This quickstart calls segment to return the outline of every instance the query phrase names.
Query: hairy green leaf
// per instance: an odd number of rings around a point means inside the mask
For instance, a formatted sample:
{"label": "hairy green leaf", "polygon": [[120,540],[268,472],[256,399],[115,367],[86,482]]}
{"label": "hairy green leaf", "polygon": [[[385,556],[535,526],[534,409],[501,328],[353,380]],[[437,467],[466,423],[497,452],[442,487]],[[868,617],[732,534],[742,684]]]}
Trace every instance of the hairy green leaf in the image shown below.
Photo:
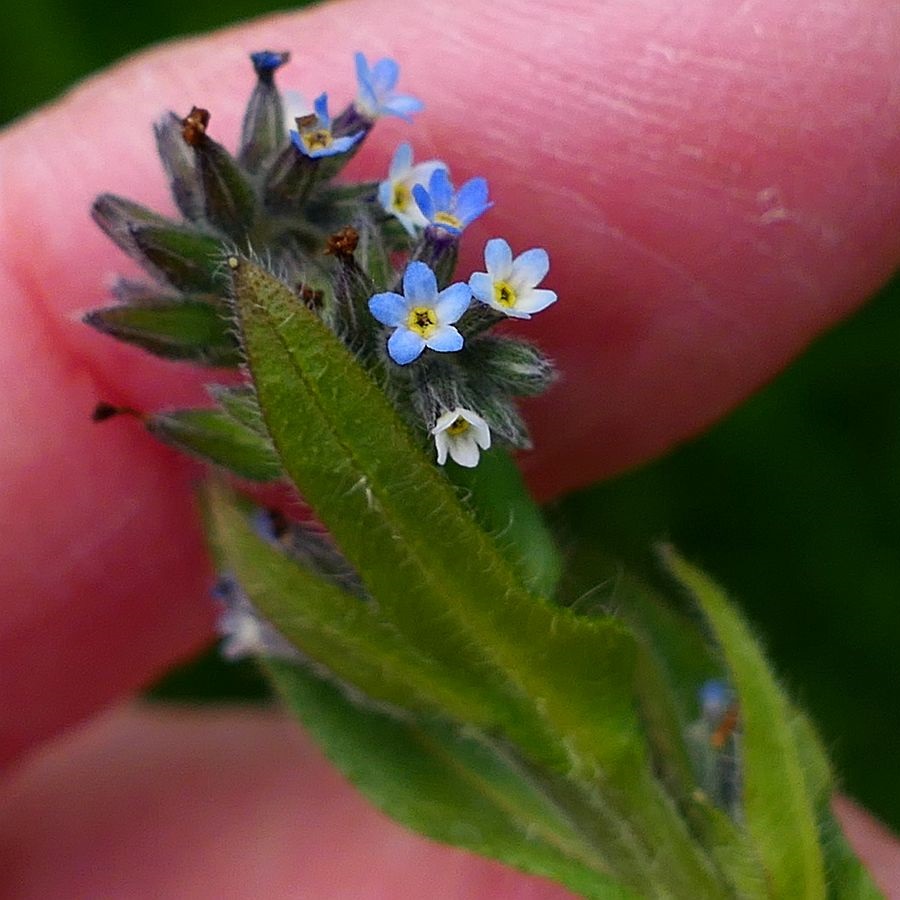
{"label": "hairy green leaf", "polygon": [[277,548],[256,535],[246,519],[221,488],[213,488],[206,492],[212,538],[220,565],[233,574],[258,610],[311,660],[326,667],[341,683],[377,701],[391,703],[394,707],[450,715],[479,727],[494,728],[500,714],[481,693],[479,683],[455,676],[451,671],[409,648],[393,628],[378,619],[375,608],[307,571]]}

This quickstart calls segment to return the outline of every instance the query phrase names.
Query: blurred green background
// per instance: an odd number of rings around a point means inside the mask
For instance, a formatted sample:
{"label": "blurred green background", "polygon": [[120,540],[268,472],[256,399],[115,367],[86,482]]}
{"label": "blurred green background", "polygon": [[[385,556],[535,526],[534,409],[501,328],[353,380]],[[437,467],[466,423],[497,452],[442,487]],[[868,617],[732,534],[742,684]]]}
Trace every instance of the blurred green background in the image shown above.
{"label": "blurred green background", "polygon": [[[900,828],[900,719],[898,645],[900,630],[900,483],[896,474],[900,458],[900,282],[896,280],[854,319],[821,340],[773,384],[710,433],[657,463],[564,501],[556,511],[567,541],[609,546],[640,567],[649,565],[649,544],[665,537],[710,571],[742,603],[763,636],[786,683],[815,716],[843,774],[846,790],[895,826]],[[279,8],[275,2],[220,0],[148,0],[114,16],[96,0],[19,0],[7,4],[0,40],[0,121],[5,123],[55,95],[81,77],[147,44],[185,33],[205,30]]]}

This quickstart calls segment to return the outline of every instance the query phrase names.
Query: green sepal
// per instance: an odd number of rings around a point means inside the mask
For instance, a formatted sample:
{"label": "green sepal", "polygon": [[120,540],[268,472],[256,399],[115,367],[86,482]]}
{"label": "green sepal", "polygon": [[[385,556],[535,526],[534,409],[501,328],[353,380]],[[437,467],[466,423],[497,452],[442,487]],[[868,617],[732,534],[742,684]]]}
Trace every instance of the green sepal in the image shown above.
{"label": "green sepal", "polygon": [[144,257],[134,238],[134,229],[140,226],[151,225],[161,227],[181,227],[174,222],[137,203],[113,194],[106,193],[97,197],[92,205],[91,214],[94,221],[115,244],[131,257],[139,262],[144,262]]}
{"label": "green sepal", "polygon": [[250,173],[256,173],[270,159],[288,143],[283,101],[271,73],[264,73],[258,79],[250,99],[244,116],[238,160],[243,168]]}
{"label": "green sepal", "polygon": [[624,900],[638,897],[606,876],[598,851],[586,844],[561,810],[517,766],[513,756],[474,736],[467,737],[442,722],[408,718],[400,721],[380,711],[353,703],[336,687],[301,668],[277,661],[265,665],[285,703],[306,725],[330,759],[372,803],[400,823],[431,838],[497,859],[520,870],[556,880],[586,898],[597,900]]}
{"label": "green sepal", "polygon": [[240,363],[240,355],[229,323],[215,306],[203,300],[161,297],[154,300],[147,300],[135,305],[120,305],[94,310],[86,315],[82,321],[100,331],[137,346],[164,358],[189,361],[211,366],[234,367]]}
{"label": "green sepal", "polygon": [[203,460],[225,468],[237,475],[250,480],[264,482],[276,480],[282,477],[282,469],[268,439],[242,425],[229,415],[215,409],[184,409],[148,416],[145,421],[149,431],[162,441]]}
{"label": "green sepal", "polygon": [[199,174],[204,193],[204,212],[207,220],[234,240],[242,241],[253,226],[256,214],[256,198],[253,190],[237,163],[224,147],[204,134],[199,138],[194,146]]}
{"label": "green sepal", "polygon": [[203,218],[205,208],[203,190],[197,169],[195,156],[192,149],[184,142],[182,118],[173,112],[169,112],[158,121],[154,127],[158,152],[169,179],[171,192],[179,209],[188,220],[194,222]]}
{"label": "green sepal", "polygon": [[137,252],[136,257],[149,272],[179,290],[187,292],[215,293],[221,290],[223,283],[217,278],[222,252],[222,242],[217,238],[190,227],[172,224],[136,224],[129,230]]}
{"label": "green sepal", "polygon": [[466,343],[465,363],[470,372],[489,381],[500,390],[518,396],[535,396],[544,392],[556,378],[556,369],[537,347],[523,340],[503,337],[484,336]]}
{"label": "green sepal", "polygon": [[711,579],[667,548],[664,557],[670,572],[689,591],[704,613],[719,645],[740,703],[743,795],[743,811],[746,824],[774,897],[819,899],[826,896],[825,870],[814,810],[815,793],[810,788],[803,756],[793,726],[793,714],[789,703],[771,672],[763,654],[746,622]]}

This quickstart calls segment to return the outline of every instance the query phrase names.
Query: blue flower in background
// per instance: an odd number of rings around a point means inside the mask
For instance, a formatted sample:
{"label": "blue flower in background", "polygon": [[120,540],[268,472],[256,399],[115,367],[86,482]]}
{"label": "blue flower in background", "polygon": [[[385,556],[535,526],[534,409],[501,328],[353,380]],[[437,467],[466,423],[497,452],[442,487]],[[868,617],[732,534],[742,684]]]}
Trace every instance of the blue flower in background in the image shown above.
{"label": "blue flower in background", "polygon": [[463,229],[493,205],[488,199],[488,186],[485,178],[477,177],[469,180],[456,191],[445,169],[438,169],[431,174],[427,188],[420,184],[415,185],[412,190],[414,198],[423,215],[430,225],[442,228],[453,234],[460,234]]}
{"label": "blue flower in background", "polygon": [[365,134],[362,130],[352,135],[335,137],[332,131],[332,119],[328,112],[326,93],[322,93],[314,102],[314,112],[297,118],[298,131],[290,131],[292,143],[304,155],[314,159],[344,153],[356,144]]}
{"label": "blue flower in background", "polygon": [[412,196],[412,189],[417,184],[427,184],[433,172],[440,168],[446,169],[446,164],[438,160],[431,160],[413,165],[413,148],[407,143],[402,143],[398,147],[390,164],[388,178],[380,183],[378,191],[378,200],[384,210],[397,218],[409,234],[414,235],[417,228],[424,228],[428,223]]}
{"label": "blue flower in background", "polygon": [[270,74],[289,61],[290,55],[288,52],[275,52],[266,50],[251,53],[250,57],[255,70],[258,75]]}
{"label": "blue flower in background", "polygon": [[413,114],[421,111],[425,105],[420,100],[412,96],[396,93],[395,88],[399,75],[399,67],[395,60],[388,58],[381,59],[370,68],[364,53],[356,52],[355,57],[358,91],[355,106],[360,114],[372,120],[385,115],[396,115],[410,122]]}
{"label": "blue flower in background", "polygon": [[496,238],[487,242],[484,253],[486,271],[472,274],[469,284],[475,298],[510,317],[528,319],[533,314],[546,308],[558,299],[554,291],[536,288],[549,271],[549,258],[546,250],[539,248],[527,250],[514,259],[509,245],[503,238]]}
{"label": "blue flower in background", "polygon": [[388,342],[388,353],[397,364],[405,365],[417,359],[426,347],[439,352],[451,352],[460,350],[464,342],[463,337],[453,325],[465,312],[471,302],[471,292],[467,284],[459,282],[438,292],[436,276],[425,263],[414,261],[407,266],[403,279],[403,295],[391,292],[375,294],[369,301],[369,308],[373,316],[384,325],[395,328]]}

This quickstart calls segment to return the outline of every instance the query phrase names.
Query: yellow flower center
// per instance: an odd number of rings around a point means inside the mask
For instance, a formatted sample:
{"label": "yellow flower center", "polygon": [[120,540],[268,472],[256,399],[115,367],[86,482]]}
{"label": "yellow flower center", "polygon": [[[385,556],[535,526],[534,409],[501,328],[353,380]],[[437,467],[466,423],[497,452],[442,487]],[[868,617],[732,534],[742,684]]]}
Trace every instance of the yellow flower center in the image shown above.
{"label": "yellow flower center", "polygon": [[461,416],[458,416],[446,429],[447,434],[453,437],[456,437],[468,431],[471,426],[469,422]]}
{"label": "yellow flower center", "polygon": [[463,225],[460,219],[454,215],[444,211],[435,213],[434,221],[439,224],[448,225],[462,231]]}
{"label": "yellow flower center", "polygon": [[329,129],[312,129],[301,134],[301,137],[308,150],[313,151],[322,149],[326,149],[332,145],[334,138]]}
{"label": "yellow flower center", "polygon": [[413,308],[408,315],[407,323],[407,327],[412,331],[419,334],[422,338],[427,338],[434,332],[437,327],[437,320],[435,312],[432,308],[422,306]]}
{"label": "yellow flower center", "polygon": [[406,211],[410,206],[412,202],[412,194],[408,186],[401,182],[395,182],[393,189],[392,207],[396,211],[402,213]]}
{"label": "yellow flower center", "polygon": [[517,299],[516,293],[512,287],[508,282],[498,280],[494,282],[493,290],[495,302],[506,309],[515,306]]}

